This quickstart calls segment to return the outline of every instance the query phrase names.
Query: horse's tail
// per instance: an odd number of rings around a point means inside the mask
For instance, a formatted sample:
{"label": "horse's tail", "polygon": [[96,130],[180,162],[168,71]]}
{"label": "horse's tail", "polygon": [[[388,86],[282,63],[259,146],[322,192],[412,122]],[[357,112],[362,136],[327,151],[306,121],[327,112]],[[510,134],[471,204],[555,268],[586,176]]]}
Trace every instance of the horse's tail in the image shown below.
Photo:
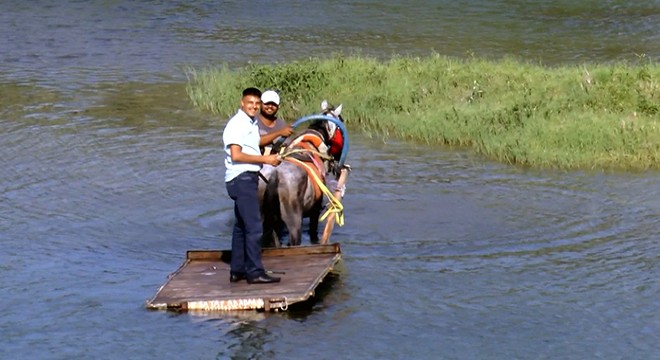
{"label": "horse's tail", "polygon": [[280,241],[276,235],[276,231],[280,217],[280,205],[278,188],[280,180],[278,175],[278,171],[273,171],[266,185],[266,188],[264,193],[263,208],[263,238],[262,245],[266,247],[278,247]]}

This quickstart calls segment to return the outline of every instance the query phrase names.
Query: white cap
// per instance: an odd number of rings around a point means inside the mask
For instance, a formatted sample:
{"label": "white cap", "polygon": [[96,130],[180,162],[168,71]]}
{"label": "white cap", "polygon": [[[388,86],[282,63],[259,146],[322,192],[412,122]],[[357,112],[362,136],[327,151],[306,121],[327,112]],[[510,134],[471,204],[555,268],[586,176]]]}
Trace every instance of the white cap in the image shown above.
{"label": "white cap", "polygon": [[261,99],[262,103],[265,104],[271,102],[272,102],[279,106],[280,102],[280,98],[276,91],[271,90],[267,90],[262,94]]}

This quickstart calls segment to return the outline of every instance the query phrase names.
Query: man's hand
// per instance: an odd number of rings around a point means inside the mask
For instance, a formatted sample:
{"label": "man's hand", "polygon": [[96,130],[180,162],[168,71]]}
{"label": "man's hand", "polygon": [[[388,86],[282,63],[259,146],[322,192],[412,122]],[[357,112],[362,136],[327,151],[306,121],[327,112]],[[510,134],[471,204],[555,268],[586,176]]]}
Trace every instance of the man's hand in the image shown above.
{"label": "man's hand", "polygon": [[279,136],[287,137],[293,134],[294,130],[293,130],[292,126],[288,125],[286,127],[279,130],[278,132]]}
{"label": "man's hand", "polygon": [[274,154],[270,155],[264,156],[264,163],[267,164],[274,166],[276,166],[280,164],[282,160],[280,156],[277,154]]}

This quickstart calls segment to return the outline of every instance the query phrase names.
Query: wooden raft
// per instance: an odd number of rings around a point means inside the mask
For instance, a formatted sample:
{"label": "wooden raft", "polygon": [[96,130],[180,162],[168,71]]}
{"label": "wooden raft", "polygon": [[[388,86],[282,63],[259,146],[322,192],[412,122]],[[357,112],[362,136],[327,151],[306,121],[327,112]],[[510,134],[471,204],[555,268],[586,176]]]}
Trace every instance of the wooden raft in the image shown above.
{"label": "wooden raft", "polygon": [[273,272],[273,276],[281,277],[281,282],[269,284],[249,284],[245,281],[229,283],[231,250],[192,250],[188,251],[184,262],[168,279],[152,299],[147,301],[147,308],[160,310],[203,311],[263,309],[267,311],[286,310],[289,305],[305,301],[313,296],[316,288],[341,258],[340,244],[328,244],[281,248],[262,249],[262,261],[266,270]]}

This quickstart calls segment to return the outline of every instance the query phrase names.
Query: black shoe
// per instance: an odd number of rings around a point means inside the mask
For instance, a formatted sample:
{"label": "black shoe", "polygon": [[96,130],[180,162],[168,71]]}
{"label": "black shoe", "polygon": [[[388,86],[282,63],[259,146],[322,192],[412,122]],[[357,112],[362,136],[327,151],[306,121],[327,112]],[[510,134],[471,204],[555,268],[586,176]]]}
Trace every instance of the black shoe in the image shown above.
{"label": "black shoe", "polygon": [[230,282],[233,283],[238,282],[242,280],[246,280],[247,278],[248,277],[244,274],[236,273],[231,273],[230,276]]}
{"label": "black shoe", "polygon": [[260,284],[273,283],[280,282],[281,279],[278,277],[273,277],[266,274],[261,275],[254,278],[247,278],[248,285],[249,284]]}

